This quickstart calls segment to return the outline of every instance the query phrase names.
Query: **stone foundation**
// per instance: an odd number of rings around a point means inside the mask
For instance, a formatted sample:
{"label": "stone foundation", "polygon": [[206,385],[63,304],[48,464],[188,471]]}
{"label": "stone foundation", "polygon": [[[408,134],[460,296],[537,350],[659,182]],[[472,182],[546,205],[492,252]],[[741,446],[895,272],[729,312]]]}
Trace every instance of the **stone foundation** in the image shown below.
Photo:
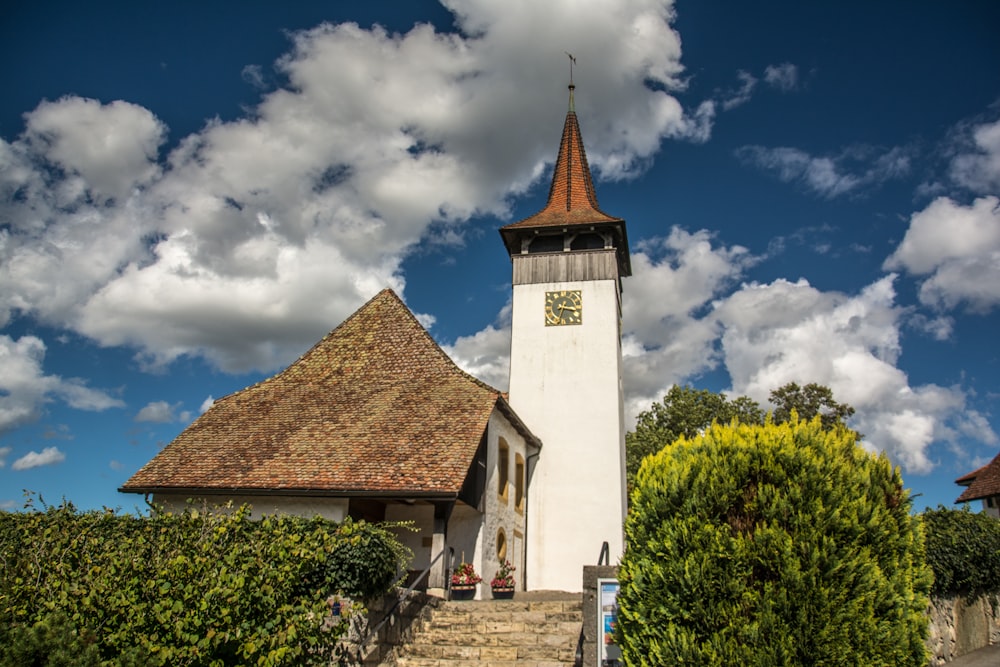
{"label": "stone foundation", "polygon": [[983,647],[1000,643],[1000,596],[996,594],[982,597],[970,603],[961,598],[932,598],[928,614],[930,618],[930,628],[927,645],[931,653],[930,665],[934,666],[943,665],[960,656]]}
{"label": "stone foundation", "polygon": [[364,610],[351,616],[348,635],[341,645],[340,665],[363,665],[369,667],[386,664],[393,664],[400,647],[412,641],[414,634],[425,620],[430,618],[431,610],[441,605],[443,600],[420,591],[412,591],[407,595],[402,589],[378,599],[369,601]]}

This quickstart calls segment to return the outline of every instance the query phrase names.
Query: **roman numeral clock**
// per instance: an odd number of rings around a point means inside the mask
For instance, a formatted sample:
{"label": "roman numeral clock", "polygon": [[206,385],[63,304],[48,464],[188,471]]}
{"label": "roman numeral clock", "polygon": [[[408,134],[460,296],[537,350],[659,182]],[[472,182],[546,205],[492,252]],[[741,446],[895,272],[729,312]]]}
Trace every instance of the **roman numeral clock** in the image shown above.
{"label": "roman numeral clock", "polygon": [[545,293],[545,326],[576,325],[582,324],[582,290],[561,290],[559,291],[549,291]]}

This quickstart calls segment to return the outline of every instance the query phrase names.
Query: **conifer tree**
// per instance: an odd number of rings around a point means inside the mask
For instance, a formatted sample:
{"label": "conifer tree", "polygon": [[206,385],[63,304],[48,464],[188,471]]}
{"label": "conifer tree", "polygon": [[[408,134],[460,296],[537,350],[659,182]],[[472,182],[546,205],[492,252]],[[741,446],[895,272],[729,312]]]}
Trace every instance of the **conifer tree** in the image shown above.
{"label": "conifer tree", "polygon": [[694,439],[685,437],[642,462],[626,525],[626,550],[620,567],[620,642],[627,665],[819,665],[896,666],[925,664],[926,609],[931,577],[925,561],[919,518],[910,515],[910,501],[899,474],[884,456],[872,455],[856,444],[855,434],[845,428],[826,429],[818,417],[811,421],[791,420],[782,424],[712,426]]}

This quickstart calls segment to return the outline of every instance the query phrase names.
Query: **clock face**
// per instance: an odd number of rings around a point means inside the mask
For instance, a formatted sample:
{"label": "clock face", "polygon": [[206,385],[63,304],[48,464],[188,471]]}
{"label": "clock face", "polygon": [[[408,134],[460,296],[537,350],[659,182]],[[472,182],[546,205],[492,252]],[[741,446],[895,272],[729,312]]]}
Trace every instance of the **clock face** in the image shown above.
{"label": "clock face", "polygon": [[545,299],[545,326],[572,325],[582,324],[582,299],[581,290],[561,290],[563,291],[546,292]]}

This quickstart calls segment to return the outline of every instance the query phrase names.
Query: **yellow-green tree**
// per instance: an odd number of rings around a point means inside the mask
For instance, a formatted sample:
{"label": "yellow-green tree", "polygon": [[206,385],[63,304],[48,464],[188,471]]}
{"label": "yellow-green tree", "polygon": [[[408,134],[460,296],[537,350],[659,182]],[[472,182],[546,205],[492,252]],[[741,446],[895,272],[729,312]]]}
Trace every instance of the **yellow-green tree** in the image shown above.
{"label": "yellow-green tree", "polygon": [[827,429],[818,417],[811,421],[791,420],[782,424],[712,426],[696,438],[683,438],[644,461],[637,476],[626,526],[626,551],[622,560],[619,629],[625,663],[632,665],[799,665],[916,666],[925,664],[926,605],[931,578],[926,562],[919,518],[910,515],[910,501],[898,473],[884,456],[872,455],[857,445],[855,434],[845,428]]}

